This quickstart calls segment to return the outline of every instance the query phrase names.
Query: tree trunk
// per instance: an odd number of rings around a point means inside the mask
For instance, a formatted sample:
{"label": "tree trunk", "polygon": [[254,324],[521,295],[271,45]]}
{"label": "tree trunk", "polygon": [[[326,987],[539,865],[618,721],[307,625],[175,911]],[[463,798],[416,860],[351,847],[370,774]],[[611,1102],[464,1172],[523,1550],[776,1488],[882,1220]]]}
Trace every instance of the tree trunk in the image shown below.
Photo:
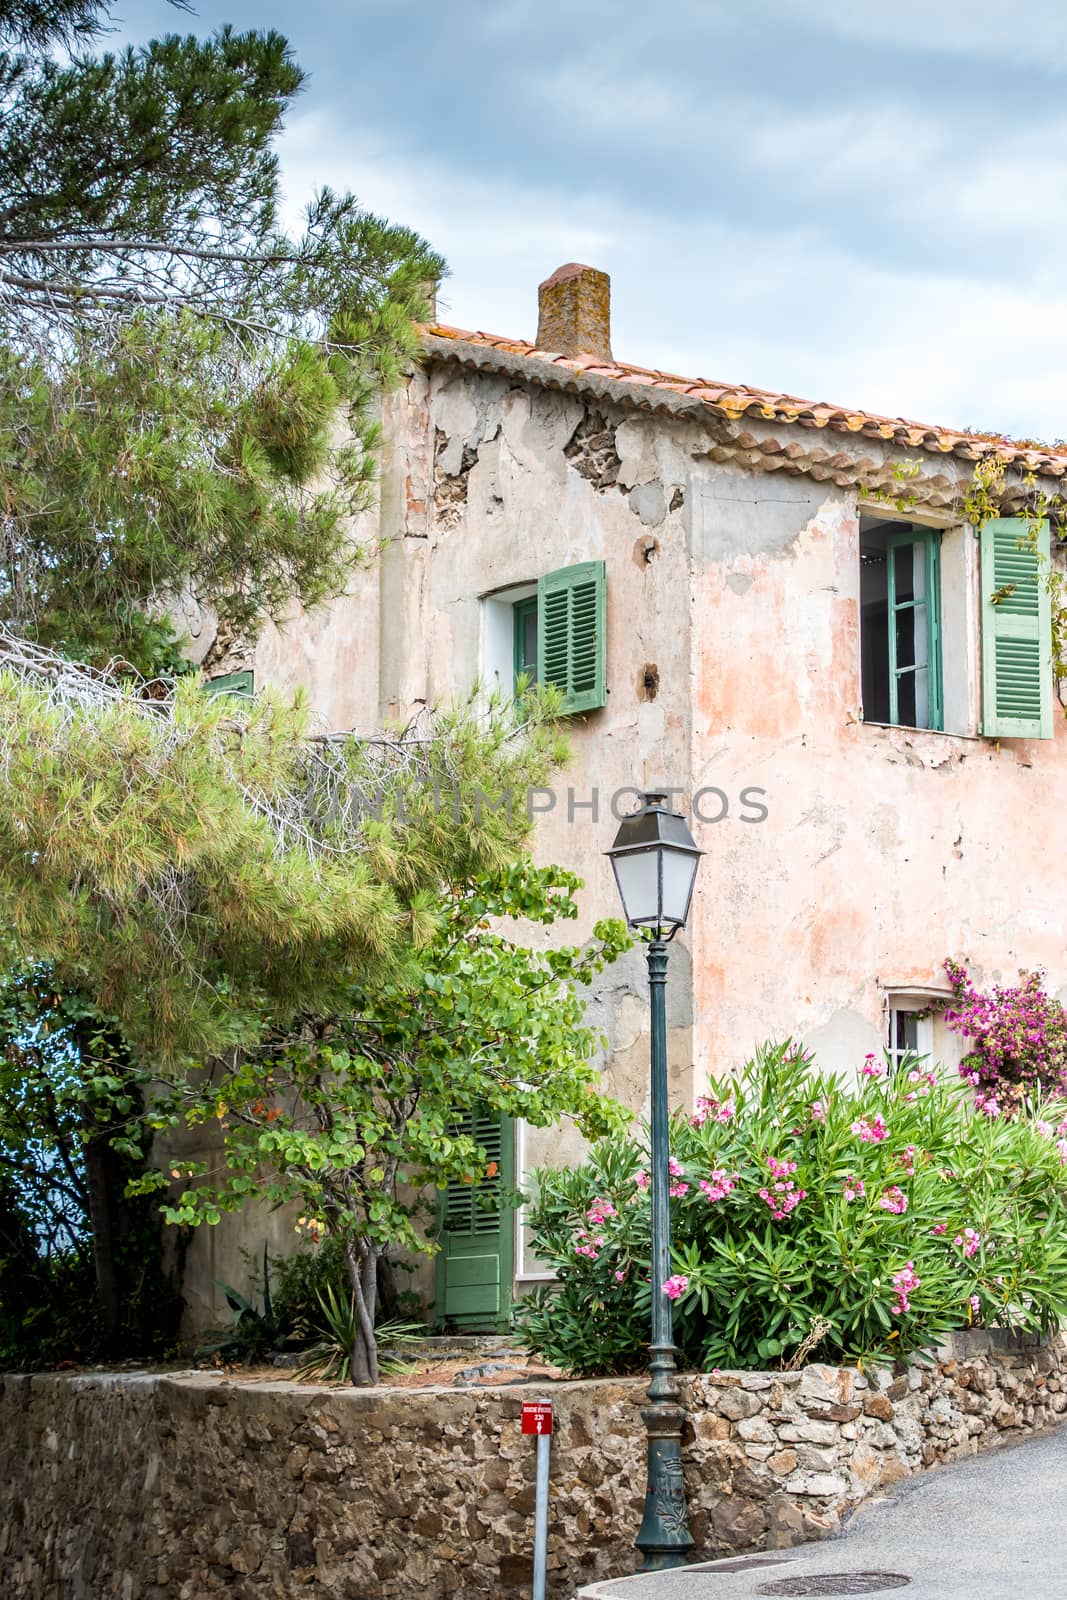
{"label": "tree trunk", "polygon": [[351,1354],[351,1383],[355,1386],[370,1386],[379,1383],[378,1353],[374,1327],[378,1250],[367,1241],[363,1241],[364,1253],[361,1260],[355,1241],[350,1239],[345,1241],[345,1256],[353,1292],[353,1300],[357,1315],[357,1322]]}
{"label": "tree trunk", "polygon": [[112,1153],[108,1138],[93,1134],[85,1145],[86,1181],[91,1226],[101,1350],[104,1355],[116,1354],[120,1338],[122,1314],[122,1303],[116,1259],[116,1229],[115,1200],[111,1179]]}

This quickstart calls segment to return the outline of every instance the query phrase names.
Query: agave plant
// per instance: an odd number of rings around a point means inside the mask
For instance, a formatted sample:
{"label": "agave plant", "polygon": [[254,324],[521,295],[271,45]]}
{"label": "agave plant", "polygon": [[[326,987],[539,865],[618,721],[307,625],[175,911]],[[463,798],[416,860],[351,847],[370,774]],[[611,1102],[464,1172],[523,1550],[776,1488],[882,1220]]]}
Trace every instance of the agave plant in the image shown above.
{"label": "agave plant", "polygon": [[[354,1294],[347,1299],[337,1293],[333,1285],[327,1284],[318,1299],[326,1325],[316,1330],[323,1336],[309,1353],[307,1361],[295,1372],[297,1380],[342,1383],[350,1381],[352,1354],[359,1335],[359,1326]],[[406,1374],[415,1370],[416,1363],[404,1360],[398,1352],[406,1348],[414,1349],[426,1335],[425,1325],[418,1323],[393,1320],[380,1323],[375,1330],[379,1349],[379,1374],[381,1378]]]}
{"label": "agave plant", "polygon": [[278,1345],[281,1331],[275,1318],[271,1301],[268,1246],[264,1243],[263,1258],[263,1305],[261,1310],[232,1286],[215,1279],[217,1286],[222,1290],[233,1316],[231,1327],[206,1330],[210,1342],[197,1345],[196,1356],[225,1355],[232,1360],[250,1362],[261,1358]]}

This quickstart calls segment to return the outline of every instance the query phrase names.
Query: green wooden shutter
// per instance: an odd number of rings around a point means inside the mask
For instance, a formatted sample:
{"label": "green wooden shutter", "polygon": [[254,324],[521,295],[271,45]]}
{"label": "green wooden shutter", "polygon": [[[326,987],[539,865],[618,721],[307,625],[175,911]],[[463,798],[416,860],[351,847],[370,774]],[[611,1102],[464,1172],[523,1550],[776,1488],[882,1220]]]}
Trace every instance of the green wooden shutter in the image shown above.
{"label": "green wooden shutter", "polygon": [[450,1182],[442,1198],[442,1228],[437,1266],[437,1316],[453,1324],[482,1331],[496,1330],[507,1322],[510,1309],[514,1258],[514,1212],[501,1204],[501,1193],[514,1185],[514,1141],[512,1120],[495,1112],[469,1111],[456,1121],[454,1132],[471,1135],[486,1151],[487,1161],[497,1161],[497,1175],[478,1184]]}
{"label": "green wooden shutter", "polygon": [[1052,739],[1053,735],[1051,643],[1051,601],[1045,578],[1049,563],[1049,522],[1042,521],[1035,540],[1024,519],[1000,518],[987,521],[981,532],[982,650],[983,676],[983,733],[992,737]]}
{"label": "green wooden shutter", "polygon": [[221,694],[226,693],[252,696],[254,691],[254,673],[250,670],[244,670],[218,676],[208,680],[204,685],[205,691],[210,694]]}
{"label": "green wooden shutter", "polygon": [[538,580],[538,680],[561,689],[564,697],[563,711],[572,713],[593,710],[606,704],[606,590],[605,563],[594,560],[550,573]]}

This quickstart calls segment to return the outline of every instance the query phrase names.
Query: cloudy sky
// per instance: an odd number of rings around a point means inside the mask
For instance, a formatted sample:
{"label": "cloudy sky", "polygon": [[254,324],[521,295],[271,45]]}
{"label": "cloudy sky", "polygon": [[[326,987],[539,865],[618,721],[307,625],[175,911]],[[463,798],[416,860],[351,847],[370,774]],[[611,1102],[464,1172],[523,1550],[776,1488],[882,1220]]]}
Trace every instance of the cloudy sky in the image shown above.
{"label": "cloudy sky", "polygon": [[311,77],[285,132],[281,154],[288,197],[296,205],[321,183],[353,191],[367,207],[420,230],[447,258],[452,272],[440,298],[443,321],[529,339],[536,330],[536,284],[564,261],[583,260],[612,274],[614,355],[623,360],[926,420],[1052,439],[1067,433],[1067,8],[1062,1],[919,0],[640,0],[203,0],[186,20],[158,0],[118,0],[128,36],[230,23],[281,29]]}

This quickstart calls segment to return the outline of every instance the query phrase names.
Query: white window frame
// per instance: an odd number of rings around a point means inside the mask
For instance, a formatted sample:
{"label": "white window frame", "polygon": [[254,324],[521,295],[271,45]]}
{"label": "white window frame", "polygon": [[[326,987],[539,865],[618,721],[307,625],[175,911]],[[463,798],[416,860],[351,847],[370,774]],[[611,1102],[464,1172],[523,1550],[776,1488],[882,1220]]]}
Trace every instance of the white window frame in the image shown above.
{"label": "white window frame", "polygon": [[509,699],[513,695],[515,674],[515,630],[514,607],[518,602],[538,595],[537,581],[512,586],[480,597],[481,621],[481,681],[485,701],[494,695]]}
{"label": "white window frame", "polygon": [[[883,1035],[891,1075],[898,1071],[906,1053],[895,1045],[896,1032],[897,1015],[928,1011],[935,996],[933,993],[891,991],[887,995],[884,1010],[884,1024]],[[931,1015],[918,1018],[916,1026],[916,1045],[913,1054],[929,1058],[932,1063],[934,1048],[934,1021]],[[942,991],[937,991],[936,998],[944,998]]]}

